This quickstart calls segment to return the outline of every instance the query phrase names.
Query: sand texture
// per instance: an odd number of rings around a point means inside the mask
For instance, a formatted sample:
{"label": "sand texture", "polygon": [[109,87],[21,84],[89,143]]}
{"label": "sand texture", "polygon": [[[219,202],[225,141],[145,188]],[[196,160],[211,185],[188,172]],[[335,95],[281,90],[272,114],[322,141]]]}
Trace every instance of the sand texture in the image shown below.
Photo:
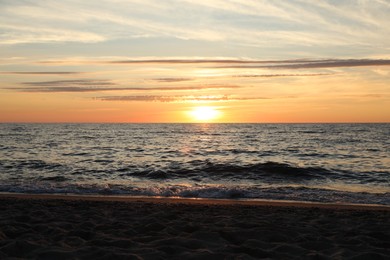
{"label": "sand texture", "polygon": [[78,200],[0,197],[0,259],[18,259],[22,258],[43,259],[260,259],[264,258],[273,259],[390,259],[390,210],[381,210],[353,209],[264,205],[249,205],[222,203],[192,203],[165,201],[140,201]]}

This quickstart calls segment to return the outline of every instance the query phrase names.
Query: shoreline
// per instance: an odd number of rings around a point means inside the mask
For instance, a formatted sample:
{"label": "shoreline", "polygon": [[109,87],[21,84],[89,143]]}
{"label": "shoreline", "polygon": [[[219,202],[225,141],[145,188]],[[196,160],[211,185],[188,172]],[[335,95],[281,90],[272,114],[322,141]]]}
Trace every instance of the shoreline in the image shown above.
{"label": "shoreline", "polygon": [[351,210],[371,210],[390,211],[390,206],[377,204],[362,204],[340,203],[327,203],[317,202],[299,201],[277,200],[253,199],[254,200],[242,199],[223,199],[201,198],[162,197],[134,196],[106,195],[90,195],[68,194],[39,194],[17,193],[0,193],[0,199],[14,198],[28,200],[58,200],[81,201],[106,201],[130,203],[135,202],[139,202],[161,204],[188,204],[192,205],[196,204],[205,205],[225,205],[248,206],[256,206],[263,207],[267,206],[278,207],[313,208]]}
{"label": "shoreline", "polygon": [[59,195],[44,194],[0,194],[0,259],[172,259],[370,259],[390,259],[390,207],[293,202],[163,198],[139,197]]}

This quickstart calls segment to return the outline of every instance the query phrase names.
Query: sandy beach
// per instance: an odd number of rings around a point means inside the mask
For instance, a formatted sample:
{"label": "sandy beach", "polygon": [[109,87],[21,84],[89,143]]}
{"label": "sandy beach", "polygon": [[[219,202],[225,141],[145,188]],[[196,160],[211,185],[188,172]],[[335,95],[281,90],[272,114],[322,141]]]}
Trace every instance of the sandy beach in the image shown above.
{"label": "sandy beach", "polygon": [[390,207],[381,207],[327,204],[313,204],[282,202],[254,202],[219,200],[156,199],[148,198],[99,197],[40,195],[12,195],[2,194],[0,198],[0,259],[8,259],[177,259],[379,259],[388,259],[390,255]]}

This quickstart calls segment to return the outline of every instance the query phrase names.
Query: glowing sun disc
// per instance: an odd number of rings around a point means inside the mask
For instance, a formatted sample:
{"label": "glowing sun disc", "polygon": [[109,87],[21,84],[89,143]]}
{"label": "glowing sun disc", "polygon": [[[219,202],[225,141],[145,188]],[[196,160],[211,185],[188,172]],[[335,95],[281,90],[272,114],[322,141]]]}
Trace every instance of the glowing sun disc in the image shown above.
{"label": "glowing sun disc", "polygon": [[200,121],[208,121],[216,119],[219,115],[219,111],[212,107],[206,106],[202,106],[200,107],[196,107],[191,111],[191,115],[195,120]]}

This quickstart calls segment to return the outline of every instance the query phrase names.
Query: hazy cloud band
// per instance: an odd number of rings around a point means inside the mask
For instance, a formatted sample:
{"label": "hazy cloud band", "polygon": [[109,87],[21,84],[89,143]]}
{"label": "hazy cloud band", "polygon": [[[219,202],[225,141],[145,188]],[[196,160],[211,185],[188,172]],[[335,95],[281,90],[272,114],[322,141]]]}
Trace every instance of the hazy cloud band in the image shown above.
{"label": "hazy cloud band", "polygon": [[152,95],[140,95],[136,96],[112,96],[98,97],[94,99],[105,101],[126,101],[133,102],[137,101],[150,102],[215,102],[226,101],[253,100],[257,100],[270,99],[266,97],[231,97],[227,95],[219,96],[174,96]]}

